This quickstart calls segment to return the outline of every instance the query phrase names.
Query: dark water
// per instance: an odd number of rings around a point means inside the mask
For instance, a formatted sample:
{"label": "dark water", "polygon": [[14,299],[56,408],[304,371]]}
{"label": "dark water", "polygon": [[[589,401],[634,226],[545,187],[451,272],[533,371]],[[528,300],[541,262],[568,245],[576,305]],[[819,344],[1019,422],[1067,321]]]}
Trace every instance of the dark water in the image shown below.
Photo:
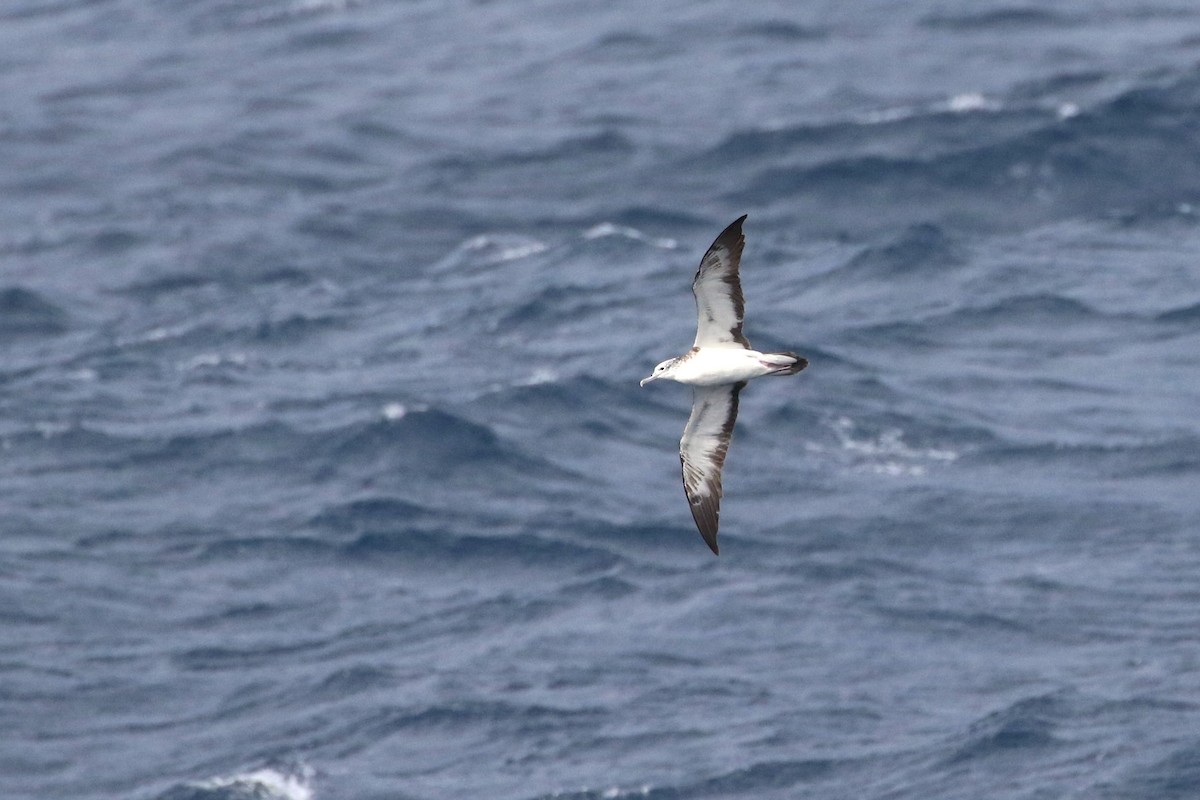
{"label": "dark water", "polygon": [[[179,800],[421,798],[1200,798],[1200,7],[1189,1],[748,3],[404,2],[338,0],[7,0],[0,21],[0,796]],[[690,403],[685,387],[636,382],[692,341],[691,272],[713,235],[746,212],[747,335],[761,349],[797,349],[813,363],[800,377],[750,386],[728,463],[720,559],[703,546],[681,494],[675,449]]]}

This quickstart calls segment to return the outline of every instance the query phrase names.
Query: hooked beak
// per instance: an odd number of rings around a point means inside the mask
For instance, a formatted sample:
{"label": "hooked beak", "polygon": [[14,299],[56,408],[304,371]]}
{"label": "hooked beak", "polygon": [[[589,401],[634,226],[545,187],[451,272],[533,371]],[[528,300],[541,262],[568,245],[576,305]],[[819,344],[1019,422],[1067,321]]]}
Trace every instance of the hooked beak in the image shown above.
{"label": "hooked beak", "polygon": [[653,381],[657,379],[657,376],[652,375],[645,378],[640,381],[639,386],[644,387],[648,383]]}

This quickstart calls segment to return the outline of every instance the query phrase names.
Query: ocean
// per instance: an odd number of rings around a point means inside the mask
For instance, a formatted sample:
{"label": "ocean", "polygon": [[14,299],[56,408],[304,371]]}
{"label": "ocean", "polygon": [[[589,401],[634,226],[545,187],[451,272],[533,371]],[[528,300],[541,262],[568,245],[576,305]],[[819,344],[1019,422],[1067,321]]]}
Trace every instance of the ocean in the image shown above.
{"label": "ocean", "polygon": [[[707,798],[890,800],[1180,800],[1200,797],[1200,6],[1183,0],[690,2],[417,0],[7,0],[0,7],[0,795],[7,800],[365,800]],[[812,362],[798,377],[757,381],[746,389],[726,468],[719,558],[700,540],[681,489],[677,446],[691,403],[686,386],[638,381],[691,344],[696,316],[689,283],[706,246],[745,213],[746,335],[759,350],[795,350]]]}

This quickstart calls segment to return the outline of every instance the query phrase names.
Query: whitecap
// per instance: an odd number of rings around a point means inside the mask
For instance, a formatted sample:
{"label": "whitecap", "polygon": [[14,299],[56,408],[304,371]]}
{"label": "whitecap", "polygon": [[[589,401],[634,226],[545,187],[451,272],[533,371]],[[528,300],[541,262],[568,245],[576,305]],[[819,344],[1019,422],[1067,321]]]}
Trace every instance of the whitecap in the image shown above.
{"label": "whitecap", "polygon": [[549,250],[549,245],[535,238],[511,234],[481,234],[468,239],[432,266],[431,272],[438,273],[461,270],[465,267],[477,269],[526,258]]}
{"label": "whitecap", "polygon": [[862,124],[870,125],[883,124],[907,119],[914,116],[918,113],[917,109],[907,106],[871,111],[857,116],[856,121]]}
{"label": "whitecap", "polygon": [[856,116],[855,120],[861,124],[875,125],[901,121],[929,112],[949,112],[957,114],[963,114],[982,111],[997,111],[1002,109],[1001,103],[978,92],[968,92],[952,96],[943,102],[920,106],[901,106],[867,112]]}
{"label": "whitecap", "polygon": [[556,371],[547,367],[536,368],[527,378],[517,380],[514,384],[516,386],[535,386],[555,382],[559,377]]}
{"label": "whitecap", "polygon": [[[838,442],[838,450],[850,458],[853,468],[890,477],[920,477],[926,475],[931,463],[949,464],[961,456],[957,451],[942,447],[917,448],[907,443],[904,438],[904,432],[898,428],[889,428],[872,435],[860,431],[854,421],[843,415],[827,423]],[[825,452],[829,449],[815,443],[810,443],[805,447],[812,452]]]}
{"label": "whitecap", "polygon": [[72,430],[74,426],[72,424],[52,421],[40,421],[33,424],[34,430],[44,439],[49,439],[64,435]]}
{"label": "whitecap", "polygon": [[119,347],[161,342],[170,339],[179,338],[191,330],[193,326],[186,324],[168,327],[164,326],[152,328],[141,333],[117,338],[115,344]]}
{"label": "whitecap", "polygon": [[966,113],[980,111],[996,111],[1001,109],[1001,104],[997,101],[990,99],[978,92],[970,92],[952,96],[945,105],[948,110],[955,113]]}
{"label": "whitecap", "polygon": [[638,229],[628,226],[622,226],[607,222],[602,222],[588,229],[582,234],[584,239],[589,240],[614,236],[618,236],[644,242],[661,249],[674,249],[679,245],[675,239],[665,237],[661,238],[649,237]]}
{"label": "whitecap", "polygon": [[471,251],[482,251],[486,252],[491,263],[499,263],[520,259],[543,252],[547,249],[547,244],[535,239],[515,236],[492,236],[480,235],[468,240],[464,245],[464,249]]}
{"label": "whitecap", "polygon": [[1080,108],[1077,104],[1070,102],[1066,102],[1059,105],[1056,111],[1057,117],[1061,120],[1069,119],[1079,115],[1081,112]]}
{"label": "whitecap", "polygon": [[237,352],[224,354],[209,352],[198,354],[182,364],[183,369],[189,371],[198,369],[211,368],[227,365],[242,367],[247,366],[248,358],[245,353]]}
{"label": "whitecap", "polygon": [[271,768],[263,768],[226,777],[218,777],[190,784],[196,788],[204,790],[215,789],[226,789],[264,800],[313,800],[315,794],[311,785],[313,770],[306,765],[300,765],[295,771],[284,772]]}

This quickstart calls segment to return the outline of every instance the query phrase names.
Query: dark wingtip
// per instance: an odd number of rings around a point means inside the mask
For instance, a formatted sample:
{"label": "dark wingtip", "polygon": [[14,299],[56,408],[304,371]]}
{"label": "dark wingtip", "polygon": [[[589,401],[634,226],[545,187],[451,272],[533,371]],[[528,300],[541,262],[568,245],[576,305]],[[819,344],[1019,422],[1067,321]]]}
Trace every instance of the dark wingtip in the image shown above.
{"label": "dark wingtip", "polygon": [[711,496],[693,497],[689,496],[689,505],[698,530],[705,542],[715,554],[719,554],[717,539],[719,520],[719,494],[715,499]]}
{"label": "dark wingtip", "polygon": [[746,220],[748,215],[744,214],[727,226],[714,240],[714,244],[721,242],[729,237],[740,237],[744,234],[741,229],[742,223]]}

